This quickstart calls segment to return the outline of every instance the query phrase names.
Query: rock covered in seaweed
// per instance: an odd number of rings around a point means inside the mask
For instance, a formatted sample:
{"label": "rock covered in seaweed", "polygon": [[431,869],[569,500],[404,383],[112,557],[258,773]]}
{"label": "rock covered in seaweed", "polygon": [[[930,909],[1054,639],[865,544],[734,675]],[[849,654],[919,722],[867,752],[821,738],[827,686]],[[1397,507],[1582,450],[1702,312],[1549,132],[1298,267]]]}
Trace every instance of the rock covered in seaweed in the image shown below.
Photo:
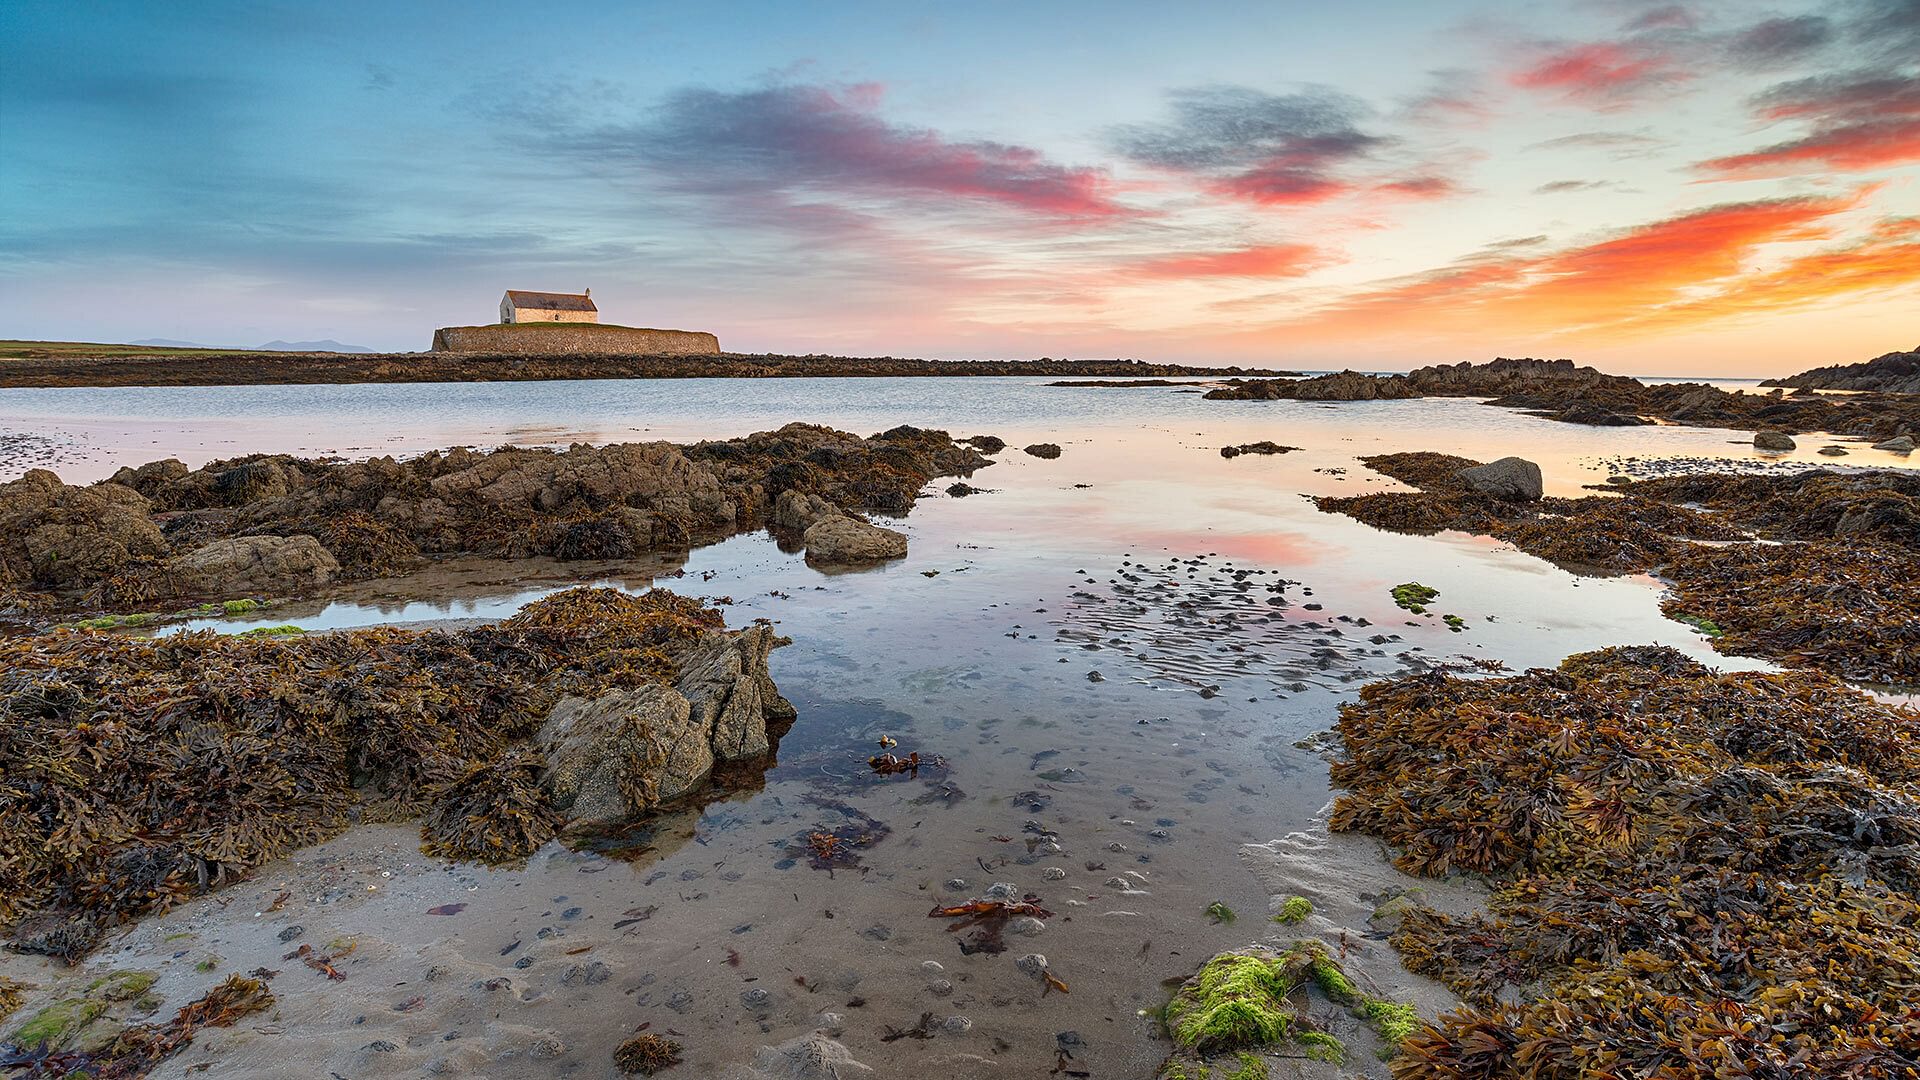
{"label": "rock covered in seaweed", "polygon": [[[267,551],[278,539],[318,545],[346,579],[375,577],[410,569],[425,555],[464,554],[506,558],[622,559],[653,550],[677,550],[765,524],[801,531],[823,518],[866,509],[905,513],[927,482],[937,476],[967,476],[992,461],[940,432],[903,426],[866,438],[816,425],[796,423],[746,437],[681,446],[663,442],[544,449],[452,450],[402,461],[388,457],[352,462],[261,454],[190,469],[174,460],[121,470],[111,481],[80,489],[42,470],[0,488],[0,592],[59,591],[68,606],[87,601],[120,608],[174,598],[212,598],[250,578],[287,582],[288,592],[310,587],[323,576],[324,560],[290,549]],[[282,564],[281,553],[311,563],[301,572]]]}
{"label": "rock covered in seaweed", "polygon": [[216,596],[276,596],[303,593],[330,583],[338,573],[341,565],[314,536],[244,536],[213,541],[166,562],[165,571],[183,594]]}
{"label": "rock covered in seaweed", "polygon": [[669,689],[688,705],[689,724],[725,759],[764,755],[776,726],[793,715],[765,672],[773,635],[764,626],[729,635],[717,610],[659,590],[638,596],[581,587],[538,601],[504,622],[455,631],[386,628],[284,637],[219,636],[210,632],[145,639],[81,632],[0,638],[0,756],[9,766],[0,794],[0,920],[17,948],[76,960],[118,922],[224,884],[259,864],[334,834],[357,812],[422,819],[426,846],[449,857],[495,862],[523,859],[567,822],[544,780],[552,773],[536,738],[558,700]]}

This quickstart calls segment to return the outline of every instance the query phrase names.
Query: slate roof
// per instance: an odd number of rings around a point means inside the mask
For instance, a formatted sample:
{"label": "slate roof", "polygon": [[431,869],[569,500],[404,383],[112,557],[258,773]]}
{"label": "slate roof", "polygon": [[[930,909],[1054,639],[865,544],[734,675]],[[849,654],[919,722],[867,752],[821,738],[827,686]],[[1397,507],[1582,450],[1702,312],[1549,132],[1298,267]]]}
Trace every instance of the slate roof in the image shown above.
{"label": "slate roof", "polygon": [[597,308],[589,296],[584,294],[569,294],[513,290],[507,290],[506,297],[516,309],[531,309],[588,312],[597,312]]}

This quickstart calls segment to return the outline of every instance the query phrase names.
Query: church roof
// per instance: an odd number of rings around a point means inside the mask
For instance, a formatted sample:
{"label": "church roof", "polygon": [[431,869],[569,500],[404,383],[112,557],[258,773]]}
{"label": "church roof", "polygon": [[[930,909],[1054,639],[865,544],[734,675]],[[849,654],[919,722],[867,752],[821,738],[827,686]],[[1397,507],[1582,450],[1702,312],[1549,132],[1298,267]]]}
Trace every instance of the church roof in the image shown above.
{"label": "church roof", "polygon": [[506,294],[508,300],[515,308],[588,312],[595,312],[597,308],[589,296],[584,294],[570,294],[514,290],[508,290]]}

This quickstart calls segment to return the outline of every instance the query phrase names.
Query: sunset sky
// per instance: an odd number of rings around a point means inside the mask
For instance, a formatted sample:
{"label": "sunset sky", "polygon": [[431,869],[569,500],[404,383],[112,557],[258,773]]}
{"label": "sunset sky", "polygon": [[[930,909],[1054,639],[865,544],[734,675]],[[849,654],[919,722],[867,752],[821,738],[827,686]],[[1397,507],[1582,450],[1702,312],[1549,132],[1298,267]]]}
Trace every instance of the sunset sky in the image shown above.
{"label": "sunset sky", "polygon": [[1568,356],[1627,374],[1770,375],[1920,346],[1920,0],[1827,3],[1419,2],[816,4],[150,3],[8,0],[0,20],[0,337],[118,341],[162,337],[218,344],[326,338],[387,349],[425,349],[435,326],[492,322],[503,289],[592,290],[606,321],[715,331],[729,350],[964,357],[1099,356],[1383,369],[1498,355]]}

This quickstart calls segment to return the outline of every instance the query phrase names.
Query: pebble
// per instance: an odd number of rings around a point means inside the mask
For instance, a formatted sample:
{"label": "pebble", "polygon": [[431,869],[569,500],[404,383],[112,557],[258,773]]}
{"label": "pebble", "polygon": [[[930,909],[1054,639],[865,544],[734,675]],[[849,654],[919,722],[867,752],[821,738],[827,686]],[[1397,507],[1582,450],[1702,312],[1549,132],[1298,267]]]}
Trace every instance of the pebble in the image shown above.
{"label": "pebble", "polygon": [[296,924],[281,930],[278,935],[278,940],[284,943],[291,942],[301,937],[305,932],[305,927]]}
{"label": "pebble", "polygon": [[929,960],[923,962],[921,966],[923,972],[932,975],[936,975],[944,973],[945,969],[943,965],[937,961]]}
{"label": "pebble", "polygon": [[1011,933],[1024,936],[1033,936],[1041,933],[1047,928],[1041,920],[1031,917],[1021,917],[1015,919],[1009,924],[1008,929]]}
{"label": "pebble", "polygon": [[960,892],[966,890],[969,884],[967,879],[957,877],[946,880],[945,887],[949,892]]}
{"label": "pebble", "polygon": [[950,996],[954,991],[954,987],[951,981],[944,978],[937,978],[929,982],[928,987],[929,992],[935,996],[940,997]]}
{"label": "pebble", "polygon": [[769,1008],[772,998],[770,992],[760,987],[752,987],[740,993],[740,1002],[748,1009],[757,1011]]}
{"label": "pebble", "polygon": [[947,1033],[956,1035],[965,1034],[971,1031],[973,1027],[973,1021],[968,1017],[961,1015],[949,1016],[943,1023],[942,1027]]}
{"label": "pebble", "polygon": [[986,891],[985,895],[987,899],[997,900],[1009,902],[1018,901],[1022,895],[1018,886],[1008,882],[995,882],[990,885]]}
{"label": "pebble", "polygon": [[1028,953],[1015,960],[1016,969],[1022,973],[1034,978],[1039,978],[1049,967],[1047,959],[1043,954],[1035,953]]}
{"label": "pebble", "polygon": [[1041,875],[1043,880],[1052,881],[1057,881],[1066,878],[1067,872],[1064,868],[1058,867],[1047,867],[1042,870]]}

